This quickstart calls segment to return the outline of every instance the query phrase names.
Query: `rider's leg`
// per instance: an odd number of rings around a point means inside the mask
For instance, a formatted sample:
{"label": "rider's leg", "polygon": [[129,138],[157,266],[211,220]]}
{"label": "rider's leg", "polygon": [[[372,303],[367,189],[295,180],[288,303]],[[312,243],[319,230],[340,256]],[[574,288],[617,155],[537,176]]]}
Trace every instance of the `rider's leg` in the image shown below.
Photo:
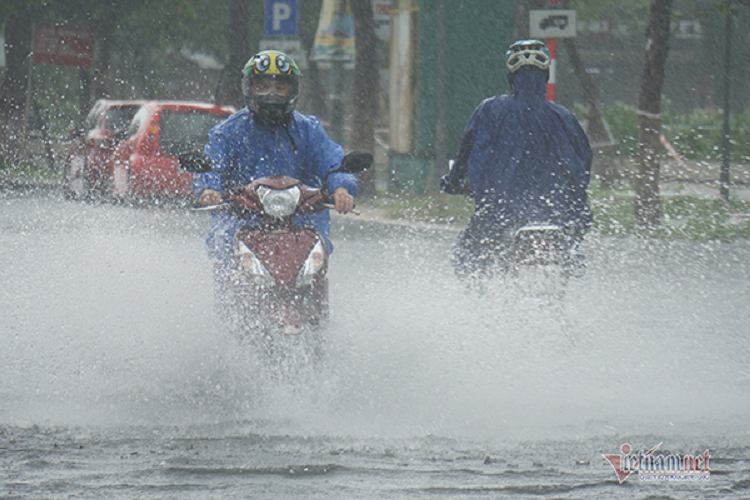
{"label": "rider's leg", "polygon": [[584,276],[586,271],[586,267],[585,256],[580,249],[580,245],[583,241],[586,230],[586,226],[578,221],[573,221],[565,224],[565,233],[570,239],[569,258],[564,267],[564,271],[569,277],[580,278]]}
{"label": "rider's leg", "polygon": [[461,231],[454,246],[452,257],[452,265],[457,276],[462,280],[475,279],[485,277],[494,260],[493,242],[494,238],[489,234],[485,223],[474,216],[465,230]]}
{"label": "rider's leg", "polygon": [[230,219],[215,220],[210,229],[206,239],[207,252],[212,268],[214,285],[215,307],[221,318],[224,316],[231,302],[231,283],[234,266],[233,256],[234,250],[234,239],[239,226]]}

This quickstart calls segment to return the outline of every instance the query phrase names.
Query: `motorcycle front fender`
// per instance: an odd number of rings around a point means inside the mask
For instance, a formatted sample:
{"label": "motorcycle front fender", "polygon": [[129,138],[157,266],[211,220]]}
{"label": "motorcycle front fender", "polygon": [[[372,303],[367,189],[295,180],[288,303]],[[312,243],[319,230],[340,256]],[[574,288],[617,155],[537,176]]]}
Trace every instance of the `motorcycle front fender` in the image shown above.
{"label": "motorcycle front fender", "polygon": [[[318,241],[322,241],[322,235],[313,227],[293,225],[277,226],[262,226],[244,226],[238,232],[235,238],[235,254],[239,268],[243,271],[243,263],[241,259],[242,245],[252,253],[273,281],[276,287],[283,289],[291,289],[295,287],[297,278],[311,251]],[[318,274],[323,277],[327,272],[327,255]]]}

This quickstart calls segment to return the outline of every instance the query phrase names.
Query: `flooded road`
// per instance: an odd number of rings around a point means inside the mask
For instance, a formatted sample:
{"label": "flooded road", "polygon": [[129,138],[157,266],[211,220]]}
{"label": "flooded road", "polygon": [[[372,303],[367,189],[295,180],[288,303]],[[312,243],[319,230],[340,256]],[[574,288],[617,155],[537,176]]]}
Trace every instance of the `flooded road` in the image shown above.
{"label": "flooded road", "polygon": [[[383,225],[351,217],[335,219],[332,235],[336,249],[330,264],[331,321],[324,364],[293,382],[275,382],[224,332],[213,308],[211,276],[203,245],[208,217],[173,206],[134,207],[68,202],[56,194],[3,193],[0,204],[0,499],[110,498],[115,499],[334,498],[747,498],[750,490],[750,340],[750,244],[589,238],[586,243],[588,273],[570,286],[563,308],[552,308],[499,289],[481,295],[465,291],[452,274],[447,257],[456,232]],[[711,461],[709,481],[644,481],[645,474],[634,474],[621,484],[603,454],[618,454],[627,442],[636,454],[662,443],[656,454],[698,456],[709,450]]]}

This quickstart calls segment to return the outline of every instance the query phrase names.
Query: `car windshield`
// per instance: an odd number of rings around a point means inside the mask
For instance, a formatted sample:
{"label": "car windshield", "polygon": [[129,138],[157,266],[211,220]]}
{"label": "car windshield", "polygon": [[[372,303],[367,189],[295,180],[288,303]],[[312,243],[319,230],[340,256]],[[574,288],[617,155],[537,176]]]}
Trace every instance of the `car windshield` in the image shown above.
{"label": "car windshield", "polygon": [[105,126],[106,128],[115,132],[122,131],[126,129],[139,108],[138,106],[124,106],[122,107],[111,108],[106,111],[105,118]]}
{"label": "car windshield", "polygon": [[160,146],[163,152],[175,156],[182,152],[193,150],[201,147],[208,141],[208,133],[212,127],[225,119],[227,115],[214,114],[203,111],[194,110],[186,112],[162,111],[160,119]]}

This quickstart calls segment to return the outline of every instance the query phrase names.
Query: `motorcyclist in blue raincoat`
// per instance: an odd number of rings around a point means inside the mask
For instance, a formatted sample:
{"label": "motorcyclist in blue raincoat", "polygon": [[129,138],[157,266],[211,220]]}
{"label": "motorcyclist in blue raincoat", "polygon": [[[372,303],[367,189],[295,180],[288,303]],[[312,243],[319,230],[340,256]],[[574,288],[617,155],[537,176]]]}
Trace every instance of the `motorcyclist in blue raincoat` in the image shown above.
{"label": "motorcyclist in blue raincoat", "polygon": [[561,105],[545,100],[546,86],[549,77],[550,55],[544,43],[538,40],[523,40],[512,44],[506,54],[506,64],[511,93],[487,98],[476,108],[467,125],[457,156],[450,173],[441,178],[441,190],[450,194],[465,193],[464,178],[467,174],[475,200],[475,212],[466,229],[459,235],[453,254],[453,265],[459,277],[473,276],[482,271],[491,259],[492,253],[502,246],[506,231],[516,225],[530,221],[541,221],[562,224],[570,236],[579,242],[591,224],[592,216],[587,201],[587,189],[592,156],[588,139],[575,117]]}
{"label": "motorcyclist in blue raincoat", "polygon": [[[299,93],[301,72],[292,58],[282,52],[268,49],[251,57],[244,68],[242,87],[248,106],[234,114],[211,130],[204,151],[212,160],[214,171],[195,175],[192,186],[202,206],[221,204],[223,189],[247,185],[257,178],[272,175],[287,175],[313,187],[320,187],[327,172],[339,166],[344,155],[343,148],[329,139],[319,119],[294,110]],[[212,222],[206,242],[215,271],[221,273],[230,266],[235,233],[243,225],[255,222],[251,219],[237,219],[221,209],[212,212]],[[352,210],[358,186],[356,177],[352,174],[336,173],[328,177],[328,190],[333,199],[337,212],[346,213]],[[315,225],[324,238],[329,254],[333,249],[329,238],[330,218],[327,209],[324,213],[297,217],[294,223]]]}

